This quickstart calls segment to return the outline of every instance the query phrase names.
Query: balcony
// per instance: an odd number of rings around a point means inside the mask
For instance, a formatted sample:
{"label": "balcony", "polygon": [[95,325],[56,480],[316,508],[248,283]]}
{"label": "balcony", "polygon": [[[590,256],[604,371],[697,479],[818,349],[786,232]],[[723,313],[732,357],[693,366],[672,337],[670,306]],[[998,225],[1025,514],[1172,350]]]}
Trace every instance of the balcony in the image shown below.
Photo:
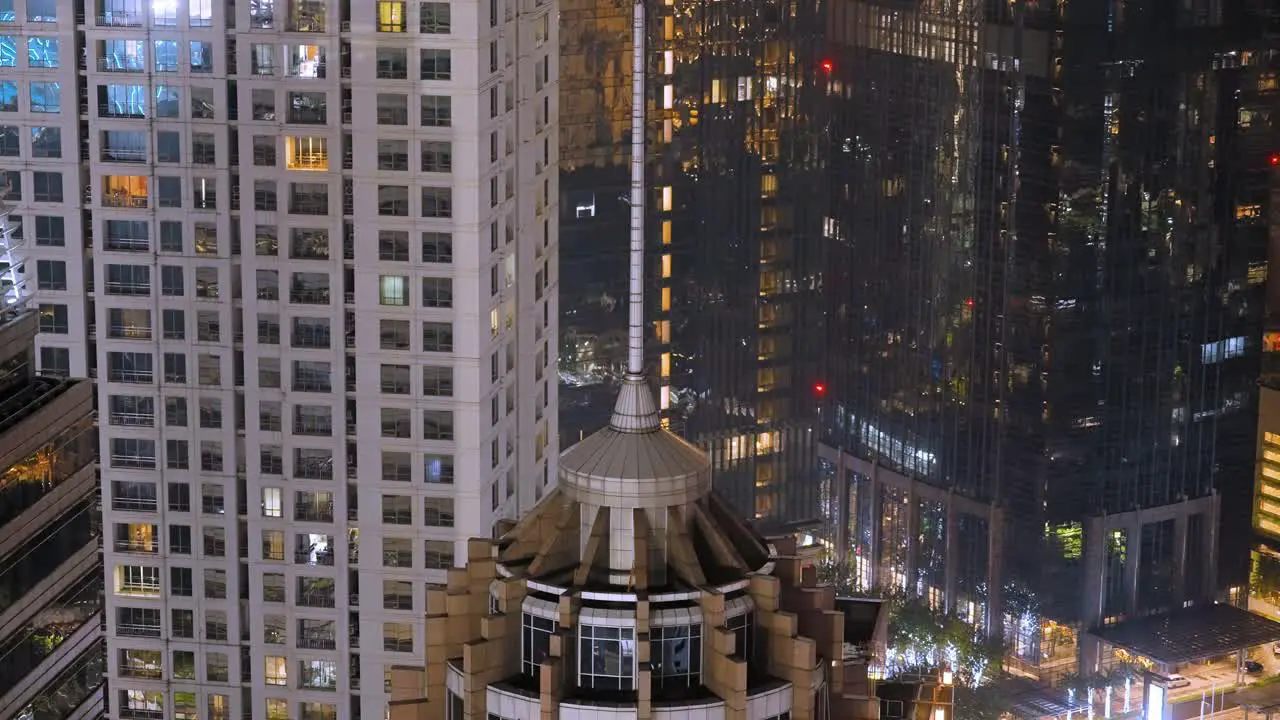
{"label": "balcony", "polygon": [[[18,387],[0,391],[0,441],[0,468],[8,469],[28,459],[76,423],[91,417],[93,391],[89,382],[35,376]],[[87,462],[83,455],[76,454],[70,460]],[[0,341],[5,339],[3,329],[0,327]],[[44,471],[46,467],[42,466],[32,471]],[[0,478],[0,489],[7,483]]]}
{"label": "balcony", "polygon": [[295,553],[295,564],[311,566],[334,566],[334,553],[330,550],[315,551],[307,550],[297,550]]}
{"label": "balcony", "polygon": [[330,303],[330,290],[326,288],[293,287],[290,291],[290,302],[296,304],[327,305]]}
{"label": "balcony", "polygon": [[312,504],[300,504],[295,506],[295,521],[304,522],[332,523],[334,519],[333,503]]}

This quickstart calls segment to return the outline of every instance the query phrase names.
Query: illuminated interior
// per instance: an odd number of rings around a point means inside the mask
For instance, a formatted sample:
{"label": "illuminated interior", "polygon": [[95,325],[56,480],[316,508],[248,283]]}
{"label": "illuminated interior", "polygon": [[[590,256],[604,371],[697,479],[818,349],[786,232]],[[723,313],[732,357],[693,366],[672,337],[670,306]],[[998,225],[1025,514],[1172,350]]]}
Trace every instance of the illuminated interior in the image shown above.
{"label": "illuminated interior", "polygon": [[103,189],[102,205],[110,207],[133,208],[147,208],[148,178],[144,176],[117,176],[109,175],[103,177]]}
{"label": "illuminated interior", "polygon": [[286,139],[286,163],[289,170],[315,171],[327,171],[329,167],[327,145],[327,141],[325,137],[305,136],[301,137],[291,136]]}

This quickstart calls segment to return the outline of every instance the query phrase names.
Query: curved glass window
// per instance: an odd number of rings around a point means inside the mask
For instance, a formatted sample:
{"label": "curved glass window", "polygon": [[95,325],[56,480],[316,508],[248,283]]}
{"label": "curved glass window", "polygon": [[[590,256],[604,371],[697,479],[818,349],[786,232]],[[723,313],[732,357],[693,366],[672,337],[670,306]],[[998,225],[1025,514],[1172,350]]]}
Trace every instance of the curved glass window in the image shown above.
{"label": "curved glass window", "polygon": [[522,613],[522,673],[535,678],[539,676],[541,662],[549,656],[551,636],[559,630],[557,621],[539,617],[526,613]]}
{"label": "curved glass window", "polygon": [[663,689],[671,689],[695,687],[700,686],[701,656],[701,625],[696,624],[687,626],[653,627],[650,636],[651,649],[650,656],[653,675],[659,687]]}
{"label": "curved glass window", "polygon": [[625,628],[583,625],[580,629],[580,686],[585,689],[610,690],[633,690],[635,686],[635,653],[634,628]]}

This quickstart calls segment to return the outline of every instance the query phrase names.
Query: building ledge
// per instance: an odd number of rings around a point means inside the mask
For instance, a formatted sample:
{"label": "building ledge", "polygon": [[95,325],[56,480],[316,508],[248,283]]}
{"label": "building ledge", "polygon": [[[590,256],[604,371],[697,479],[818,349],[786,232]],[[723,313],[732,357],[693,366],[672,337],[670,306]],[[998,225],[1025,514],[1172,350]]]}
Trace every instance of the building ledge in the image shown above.
{"label": "building ledge", "polygon": [[23,352],[30,348],[38,331],[38,313],[25,307],[14,310],[8,310],[0,311],[0,362],[4,362],[18,353]]}
{"label": "building ledge", "polygon": [[5,469],[29,456],[77,422],[92,415],[93,389],[92,383],[86,380],[37,377],[0,403],[0,469]]}

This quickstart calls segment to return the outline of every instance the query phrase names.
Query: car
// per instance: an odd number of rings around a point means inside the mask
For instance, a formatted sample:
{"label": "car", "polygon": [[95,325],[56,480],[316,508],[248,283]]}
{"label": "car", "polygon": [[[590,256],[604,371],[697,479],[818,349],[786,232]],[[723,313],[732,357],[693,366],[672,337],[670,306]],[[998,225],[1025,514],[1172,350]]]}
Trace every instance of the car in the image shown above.
{"label": "car", "polygon": [[1245,672],[1252,674],[1262,673],[1264,670],[1263,664],[1255,660],[1246,660],[1241,664],[1241,669]]}
{"label": "car", "polygon": [[1166,687],[1170,689],[1174,689],[1186,687],[1191,684],[1189,679],[1180,674],[1169,674],[1166,679]]}

